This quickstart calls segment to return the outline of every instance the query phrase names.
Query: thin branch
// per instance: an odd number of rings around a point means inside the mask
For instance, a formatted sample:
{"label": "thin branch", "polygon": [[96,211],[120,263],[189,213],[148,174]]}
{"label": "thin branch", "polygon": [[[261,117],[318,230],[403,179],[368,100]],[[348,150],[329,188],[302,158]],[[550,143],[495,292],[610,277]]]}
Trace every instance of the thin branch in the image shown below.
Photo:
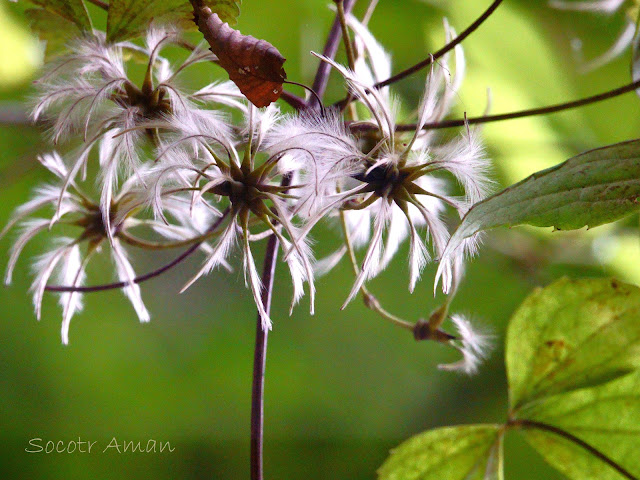
{"label": "thin branch", "polygon": [[[129,282],[116,282],[109,284],[98,285],[92,286],[80,286],[76,287],[68,286],[46,286],[44,290],[52,292],[73,292],[90,293],[124,288],[129,285]],[[133,279],[133,283],[139,284],[156,277],[178,265],[198,249],[202,242],[200,242],[193,245],[188,249],[172,261],[158,269]]]}
{"label": "thin branch", "polygon": [[385,80],[374,85],[378,89],[394,83],[430,65],[450,51],[464,40],[492,15],[495,10],[499,7],[503,0],[494,0],[488,9],[466,29],[463,32],[442,48],[422,61],[412,66]]}
{"label": "thin branch", "polygon": [[[360,289],[364,305],[371,310],[375,312],[385,319],[398,326],[407,330],[413,331],[415,325],[384,309],[378,299],[367,289],[366,285],[363,284]],[[340,223],[344,238],[347,251],[354,276],[358,277],[360,270],[353,246],[350,234],[346,220],[345,212],[341,210],[339,213],[340,217]]]}
{"label": "thin branch", "polygon": [[558,427],[540,422],[523,419],[510,421],[507,425],[525,428],[531,428],[549,432],[568,440],[582,448],[600,460],[608,465],[619,473],[624,477],[630,480],[639,480],[639,478],[627,470],[612,459],[596,448],[570,433]]}
{"label": "thin branch", "polygon": [[[333,59],[336,55],[341,36],[341,28],[340,21],[337,15],[336,15],[327,39],[323,52],[323,56]],[[320,62],[318,68],[312,88],[322,100],[326,89],[331,68],[327,62]],[[344,0],[344,12],[346,16],[351,12],[356,0]],[[319,107],[316,100],[313,96],[308,103],[310,108],[315,108]]]}
{"label": "thin branch", "polygon": [[[593,96],[570,102],[558,104],[532,109],[508,113],[467,118],[468,119],[457,119],[425,124],[423,128],[426,130],[460,127],[465,125],[482,124],[499,121],[515,119],[539,115],[549,114],[571,109],[589,105],[616,97],[633,91],[640,88],[640,79],[624,86]],[[356,124],[348,125],[352,132],[358,132],[375,131],[379,129],[376,125],[369,123],[360,123]],[[402,124],[397,126],[396,131],[401,132],[416,130],[416,124]]]}
{"label": "thin branch", "polygon": [[[264,384],[268,335],[268,330],[264,329],[260,313],[257,314],[254,356],[251,409],[251,480],[263,480],[263,451],[264,417]],[[263,287],[261,298],[264,308],[268,312],[270,311],[275,273],[276,262],[278,254],[279,242],[276,235],[270,235],[268,242],[263,267],[262,283]]]}
{"label": "thin branch", "polygon": [[[439,50],[422,61],[406,69],[387,79],[375,84],[373,87],[379,89],[392,84],[424,68],[429,66],[454,48],[464,40],[492,15],[495,10],[499,7],[503,0],[494,0],[488,9],[466,29]],[[343,110],[353,99],[353,97],[349,96],[333,104]]]}
{"label": "thin branch", "polygon": [[[194,244],[177,257],[172,261],[153,271],[143,275],[134,278],[132,283],[139,284],[151,279],[157,277],[181,263],[199,248],[205,242],[201,241]],[[44,290],[52,292],[74,292],[89,293],[123,288],[130,284],[128,282],[117,282],[108,284],[89,286],[46,286]],[[223,214],[204,234],[214,232],[222,223],[229,212],[228,208]]]}
{"label": "thin branch", "polygon": [[[264,329],[260,313],[258,313],[256,323],[256,335],[254,357],[251,408],[251,427],[250,464],[251,480],[263,480],[264,408],[264,384],[268,331]],[[272,298],[276,264],[279,246],[279,241],[277,235],[273,234],[269,236],[263,266],[261,299],[265,312],[270,315],[271,302]],[[290,186],[292,178],[289,174],[282,178],[281,186],[286,187]]]}

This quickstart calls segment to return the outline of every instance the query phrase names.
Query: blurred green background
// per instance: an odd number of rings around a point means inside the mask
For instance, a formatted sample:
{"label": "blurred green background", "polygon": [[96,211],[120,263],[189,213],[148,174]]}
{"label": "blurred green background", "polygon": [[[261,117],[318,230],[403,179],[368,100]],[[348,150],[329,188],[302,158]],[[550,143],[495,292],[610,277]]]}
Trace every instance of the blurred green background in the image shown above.
{"label": "blurred green background", "polygon": [[[27,290],[30,283],[29,260],[20,262],[13,287],[0,289],[0,479],[57,479],[61,478],[248,479],[249,417],[255,313],[251,297],[243,285],[241,271],[211,275],[180,296],[176,292],[200,261],[195,259],[141,287],[153,321],[141,326],[127,301],[118,291],[87,296],[85,310],[72,321],[69,347],[60,345],[60,312],[53,295],[46,296],[42,322],[36,322]],[[436,364],[455,360],[455,355],[439,345],[417,342],[353,301],[345,311],[338,310],[353,281],[346,263],[318,282],[317,314],[310,318],[304,302],[288,317],[290,285],[285,270],[278,269],[267,364],[265,436],[265,470],[267,479],[371,479],[391,448],[412,435],[436,426],[505,421],[507,398],[502,345],[508,317],[532,288],[567,274],[574,277],[612,275],[631,282],[640,282],[640,247],[636,217],[588,232],[560,233],[525,228],[493,231],[471,265],[453,309],[473,315],[495,331],[497,348],[478,375],[469,377],[438,371]],[[621,16],[608,17],[552,11],[544,1],[510,0],[464,44],[469,70],[456,111],[478,116],[485,108],[487,87],[491,87],[494,113],[541,106],[604,91],[629,82],[629,53],[595,73],[579,74],[570,46],[571,38],[583,38],[586,58],[599,54],[613,43],[625,19]],[[505,185],[587,149],[640,136],[638,97],[632,94],[566,114],[487,125],[485,131],[498,182]],[[320,51],[333,15],[324,0],[243,0],[240,31],[271,41],[284,55],[289,79],[310,84],[317,63],[308,50]],[[396,69],[407,67],[443,44],[442,15],[460,32],[484,10],[490,1],[465,0],[417,1],[381,0],[370,26],[374,34],[392,52]],[[27,99],[40,68],[37,42],[29,33],[21,6],[0,0],[0,106],[11,111]],[[15,206],[27,200],[31,188],[48,177],[35,163],[35,154],[48,148],[36,127],[0,125],[0,225],[6,222]],[[413,296],[407,293],[406,248],[371,287],[388,309],[410,320],[425,317],[439,304],[432,294],[433,268],[427,270]],[[506,440],[506,479],[561,479],[513,432]],[[79,439],[98,442],[99,451],[89,454],[26,454],[31,438],[68,441]],[[174,453],[126,454],[100,453],[114,436],[120,441],[170,441]],[[416,106],[425,75],[418,74],[396,86],[397,93]],[[137,272],[145,272],[173,257],[143,255],[134,259]],[[319,257],[336,245],[335,232],[328,227],[318,232]],[[91,284],[109,278],[108,264],[98,262],[89,279]],[[219,72],[208,66],[197,69],[196,85],[211,81]],[[46,234],[27,247],[24,259],[43,251]],[[342,97],[339,79],[333,77],[328,101]],[[5,264],[11,237],[0,240]]]}

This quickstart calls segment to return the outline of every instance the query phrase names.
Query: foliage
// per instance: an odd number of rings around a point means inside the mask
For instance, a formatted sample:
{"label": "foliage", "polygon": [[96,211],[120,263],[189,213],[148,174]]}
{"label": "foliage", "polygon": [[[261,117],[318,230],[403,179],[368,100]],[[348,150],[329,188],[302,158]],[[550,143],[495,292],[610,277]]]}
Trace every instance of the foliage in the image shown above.
{"label": "foliage", "polygon": [[[118,41],[137,36],[147,28],[150,21],[155,20],[162,22],[180,20],[182,25],[186,24],[193,29],[193,8],[184,0],[115,0],[110,2],[107,23],[107,38],[111,41]],[[208,0],[203,3],[219,16],[222,21],[231,24],[235,24],[240,13],[241,0]]]}
{"label": "foliage", "polygon": [[[184,0],[112,0],[108,5],[107,28],[107,39],[112,42],[116,42],[136,37],[145,31],[152,20],[162,23],[177,22],[184,28],[195,28],[193,21],[193,9],[189,3]],[[36,0],[28,0],[42,8],[29,12],[28,18],[34,18],[35,22],[34,29],[46,40],[65,38],[73,36],[74,32],[59,27],[66,21],[73,23],[81,31],[91,31],[92,25],[84,0],[56,0],[52,1]],[[235,24],[240,13],[241,0],[207,0],[202,3],[219,16],[221,20],[231,25]]]}
{"label": "foliage", "polygon": [[505,425],[465,426],[436,430],[417,435],[394,450],[378,472],[380,480],[446,478],[457,479],[482,478],[487,479],[502,478],[501,435],[510,430],[521,430],[527,440],[552,465],[573,479],[632,479],[640,476],[640,457],[636,455],[640,430],[640,303],[640,288],[609,279],[561,280],[544,288],[535,290],[512,316],[506,341],[506,362],[510,400],[509,420]]}
{"label": "foliage", "polygon": [[481,231],[503,226],[513,226],[527,224],[542,227],[553,227],[557,230],[569,230],[596,226],[611,222],[638,210],[640,194],[640,139],[601,148],[581,154],[561,164],[539,172],[491,197],[475,204],[465,216],[447,246],[444,256],[449,255],[460,247],[465,239]]}
{"label": "foliage", "polygon": [[[477,479],[503,479],[503,442],[505,433],[517,429],[547,462],[571,478],[638,478],[640,462],[636,453],[640,419],[640,289],[612,279],[562,280],[532,292],[512,317],[506,342],[506,359],[510,404],[507,423],[440,428],[417,435],[395,449],[378,473],[381,480]],[[436,246],[441,264],[461,248],[476,251],[465,242],[483,230],[516,225],[552,226],[561,231],[607,224],[637,211],[640,192],[640,139],[589,151],[534,175],[481,202],[467,192],[467,205],[445,198],[461,212],[467,212],[443,252]],[[272,44],[238,32],[224,23],[235,24],[241,1],[230,0],[195,2],[208,15],[193,16],[193,6],[184,1],[112,0],[106,16],[106,39],[112,44],[134,46],[127,55],[140,55],[142,50],[124,40],[137,40],[151,23],[175,22],[194,30],[196,22],[218,58],[203,53],[202,59],[217,61],[252,104],[263,108],[280,97],[286,75],[282,67],[285,59]],[[360,84],[355,74],[328,58],[329,62],[343,74],[357,100],[376,103],[354,112],[382,113],[387,120],[375,126],[379,135],[389,126],[388,149],[393,161],[373,162],[365,172],[351,172],[349,179],[367,183],[372,201],[389,195],[380,165],[396,166],[401,178],[418,177],[415,164],[404,165],[418,136],[417,132],[396,164],[392,123],[393,109],[373,94],[372,86]],[[38,8],[26,10],[33,29],[47,40],[48,54],[63,49],[68,39],[93,31],[93,24],[83,0],[32,1]],[[447,314],[455,290],[427,321],[419,321],[426,338],[453,346],[464,354],[483,358],[486,337],[471,332],[466,318]],[[157,121],[171,109],[169,83],[154,84],[154,69],[161,67],[153,52],[142,52],[148,56],[148,72],[139,92],[133,83],[111,97],[121,104],[144,105],[153,113],[142,126],[150,137],[168,126]],[[252,171],[263,131],[252,146],[253,125],[241,168],[231,172],[234,186],[250,179],[254,189],[276,192],[289,201],[286,180],[279,186],[268,184],[270,169]],[[277,219],[270,227],[285,219],[273,213],[286,208],[272,200],[274,207],[264,207],[265,195],[250,198],[241,215],[245,238],[245,280],[247,263],[253,263],[248,240],[249,215],[256,212]],[[81,240],[110,231],[109,220],[99,230],[92,227],[110,217],[111,199],[104,193],[101,206],[91,205],[91,215],[77,224],[90,225]],[[423,256],[410,264],[412,289],[429,255],[412,234],[410,258]],[[394,200],[414,228],[406,206],[417,194],[436,197],[434,191],[408,183],[406,192]],[[357,282],[351,294],[362,293],[366,306],[400,325],[404,322],[385,311],[367,289]],[[374,135],[363,140],[372,144],[348,158],[368,160],[383,143]],[[307,142],[281,148],[271,159],[291,150],[328,151],[327,144],[317,147]],[[419,114],[418,132],[429,116],[429,105],[438,95],[428,90]],[[299,245],[293,234],[281,239],[288,262]],[[231,196],[214,178],[201,191]],[[253,293],[257,303],[261,287],[255,271],[249,273]],[[439,329],[444,320],[451,319],[458,331],[454,335]],[[637,42],[631,67],[634,80],[638,78]],[[360,266],[352,260],[355,272],[364,277],[368,259]],[[341,216],[349,207],[360,208],[354,198],[344,202]],[[465,189],[470,191],[468,179],[451,169]],[[435,167],[425,162],[428,149],[423,148],[422,169]],[[291,129],[287,124],[280,134],[287,141]],[[337,125],[335,137],[342,139],[344,125]],[[120,285],[133,288],[132,278],[125,278]],[[258,303],[264,326],[269,316]],[[469,130],[463,146],[474,145]],[[94,103],[107,97],[100,88]],[[383,220],[375,224],[382,240]],[[300,277],[311,282],[310,269]],[[103,152],[100,148],[101,167],[107,164]],[[372,243],[366,259],[375,255]],[[445,25],[448,38],[456,34]],[[70,279],[74,287],[81,274]],[[78,211],[88,207],[84,198]],[[456,64],[455,75],[465,69]],[[94,110],[92,101],[86,124]],[[192,46],[193,57],[201,52]],[[439,239],[446,241],[446,229]],[[56,174],[56,165],[47,165]],[[227,232],[235,233],[235,224]]]}
{"label": "foliage", "polygon": [[[446,478],[452,480],[496,480],[500,477],[498,472],[502,469],[501,460],[496,459],[500,446],[503,427],[499,425],[476,425],[470,426],[451,427],[434,430],[415,436],[392,451],[390,458],[378,471],[379,479],[384,480],[434,480]],[[496,472],[494,476],[485,476],[486,470]],[[495,464],[498,468],[494,469]]]}

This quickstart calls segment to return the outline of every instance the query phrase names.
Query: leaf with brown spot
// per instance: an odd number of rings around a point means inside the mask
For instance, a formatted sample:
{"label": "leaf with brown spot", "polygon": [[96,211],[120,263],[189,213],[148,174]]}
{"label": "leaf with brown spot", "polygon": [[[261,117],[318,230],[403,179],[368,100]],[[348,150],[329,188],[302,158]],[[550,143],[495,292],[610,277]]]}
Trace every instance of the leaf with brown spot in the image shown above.
{"label": "leaf with brown spot", "polygon": [[211,51],[218,57],[219,63],[227,72],[230,78],[247,98],[257,107],[265,107],[278,99],[282,92],[282,85],[287,76],[282,66],[286,60],[275,47],[268,42],[251,36],[243,35],[238,31],[233,29],[208,8],[193,0],[195,20],[200,30],[211,47]]}
{"label": "leaf with brown spot", "polygon": [[610,279],[601,279],[577,280],[561,279],[543,289],[537,290],[526,299],[512,317],[507,334],[506,357],[511,407],[516,410],[553,396],[600,385],[623,376],[640,367],[640,329],[637,324],[640,317],[640,288]]}

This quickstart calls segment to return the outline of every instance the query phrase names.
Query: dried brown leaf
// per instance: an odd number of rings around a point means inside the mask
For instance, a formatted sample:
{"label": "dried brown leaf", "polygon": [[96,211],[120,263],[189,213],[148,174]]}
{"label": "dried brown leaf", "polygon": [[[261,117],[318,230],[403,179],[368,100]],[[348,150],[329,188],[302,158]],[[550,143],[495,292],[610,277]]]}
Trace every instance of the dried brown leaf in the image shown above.
{"label": "dried brown leaf", "polygon": [[219,63],[227,72],[230,78],[238,87],[243,94],[257,107],[264,107],[277,100],[282,92],[282,85],[287,76],[282,66],[286,60],[275,47],[265,40],[257,39],[253,36],[243,35],[223,21],[206,6],[198,5],[198,2],[192,2],[194,6],[195,22],[209,44],[213,53],[218,57]]}

